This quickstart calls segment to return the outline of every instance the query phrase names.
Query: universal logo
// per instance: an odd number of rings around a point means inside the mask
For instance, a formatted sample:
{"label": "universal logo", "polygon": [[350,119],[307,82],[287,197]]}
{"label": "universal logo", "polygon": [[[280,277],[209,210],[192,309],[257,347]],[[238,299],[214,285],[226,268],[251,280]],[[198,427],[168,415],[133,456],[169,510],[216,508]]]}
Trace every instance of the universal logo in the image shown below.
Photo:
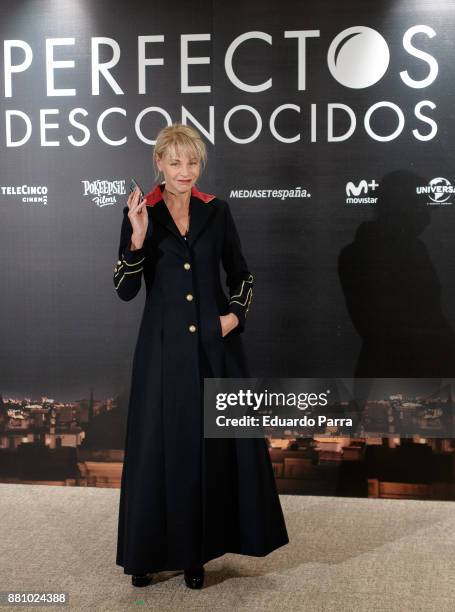
{"label": "universal logo", "polygon": [[416,188],[416,192],[418,195],[427,194],[430,200],[427,204],[432,206],[445,205],[452,205],[451,197],[453,196],[455,189],[449,180],[443,177],[436,177],[429,181],[428,186],[420,186]]}
{"label": "universal logo", "polygon": [[117,203],[117,196],[126,194],[126,183],[124,179],[118,180],[108,180],[96,179],[92,181],[86,180],[81,180],[83,188],[83,196],[92,196],[92,201],[99,207],[103,207],[107,205],[113,205]]}
{"label": "universal logo", "polygon": [[346,204],[376,204],[378,198],[370,195],[370,194],[376,190],[379,185],[374,178],[369,180],[362,179],[356,184],[351,181],[347,182],[345,189],[346,195]]}
{"label": "universal logo", "polygon": [[45,185],[24,185],[12,186],[0,186],[1,195],[6,196],[16,196],[20,197],[21,201],[25,203],[47,205],[47,201],[48,187]]}

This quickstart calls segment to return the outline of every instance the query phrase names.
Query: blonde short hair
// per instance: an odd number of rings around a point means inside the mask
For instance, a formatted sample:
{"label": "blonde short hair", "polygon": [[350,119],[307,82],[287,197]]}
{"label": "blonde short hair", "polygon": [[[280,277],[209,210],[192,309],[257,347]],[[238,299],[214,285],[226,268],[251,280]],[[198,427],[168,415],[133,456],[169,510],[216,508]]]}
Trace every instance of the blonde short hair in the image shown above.
{"label": "blonde short hair", "polygon": [[198,159],[201,164],[201,170],[205,167],[207,160],[207,152],[205,144],[199,133],[195,128],[178,123],[173,124],[161,129],[156,140],[153,152],[153,163],[155,171],[155,176],[157,180],[162,181],[163,175],[156,163],[156,157],[161,158],[169,148],[180,149],[189,153],[193,153]]}

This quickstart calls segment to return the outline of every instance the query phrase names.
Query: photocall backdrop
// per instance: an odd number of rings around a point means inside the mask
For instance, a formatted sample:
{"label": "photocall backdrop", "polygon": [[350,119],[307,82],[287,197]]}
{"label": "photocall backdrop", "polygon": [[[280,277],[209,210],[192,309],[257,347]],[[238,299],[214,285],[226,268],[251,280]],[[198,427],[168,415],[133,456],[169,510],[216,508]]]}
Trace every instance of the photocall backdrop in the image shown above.
{"label": "photocall backdrop", "polygon": [[158,130],[174,121],[196,126],[207,144],[209,161],[197,187],[229,201],[241,237],[244,253],[256,282],[244,340],[253,377],[451,377],[455,368],[455,246],[452,229],[454,214],[454,49],[455,1],[311,1],[143,2],[21,0],[0,5],[1,56],[0,181],[2,268],[1,436],[6,478],[27,480],[27,473],[12,475],[18,464],[17,452],[24,441],[75,450],[80,470],[82,449],[120,449],[133,354],[146,288],[131,303],[118,300],[112,279],[129,179],[133,175],[148,192],[153,186],[152,149]]}

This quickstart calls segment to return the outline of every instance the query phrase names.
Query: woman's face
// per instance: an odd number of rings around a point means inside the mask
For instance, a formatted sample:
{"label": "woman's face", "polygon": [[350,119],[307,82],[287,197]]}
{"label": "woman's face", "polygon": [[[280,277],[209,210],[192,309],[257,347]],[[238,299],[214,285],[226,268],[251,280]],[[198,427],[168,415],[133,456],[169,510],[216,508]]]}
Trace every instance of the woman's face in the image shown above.
{"label": "woman's face", "polygon": [[179,149],[173,147],[167,149],[161,158],[156,157],[156,162],[159,169],[163,172],[167,190],[178,193],[183,194],[191,190],[198,178],[200,173],[200,160],[191,150]]}

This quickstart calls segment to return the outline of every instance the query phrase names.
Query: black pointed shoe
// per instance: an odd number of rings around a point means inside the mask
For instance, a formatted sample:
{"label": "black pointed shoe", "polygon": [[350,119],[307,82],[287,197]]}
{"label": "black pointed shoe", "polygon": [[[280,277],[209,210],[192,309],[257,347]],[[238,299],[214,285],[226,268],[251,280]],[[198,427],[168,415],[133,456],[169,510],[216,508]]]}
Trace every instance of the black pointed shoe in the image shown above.
{"label": "black pointed shoe", "polygon": [[149,585],[152,581],[153,574],[151,573],[145,573],[147,574],[133,575],[132,576],[132,585],[138,587],[144,587]]}
{"label": "black pointed shoe", "polygon": [[184,570],[184,577],[186,586],[192,589],[200,589],[203,587],[205,571],[203,565],[195,567],[189,568]]}

